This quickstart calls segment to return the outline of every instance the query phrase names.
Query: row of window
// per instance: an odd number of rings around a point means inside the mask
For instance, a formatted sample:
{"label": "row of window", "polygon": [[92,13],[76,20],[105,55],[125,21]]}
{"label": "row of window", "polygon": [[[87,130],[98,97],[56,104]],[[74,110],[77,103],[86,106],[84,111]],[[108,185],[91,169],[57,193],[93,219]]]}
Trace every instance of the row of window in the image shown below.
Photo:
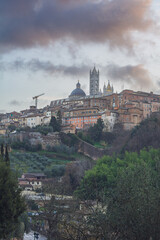
{"label": "row of window", "polygon": [[[70,120],[70,123],[81,123],[82,121],[76,120],[78,121],[74,120]],[[85,122],[96,122],[96,119],[87,120],[89,119],[83,121]]]}
{"label": "row of window", "polygon": [[96,116],[91,116],[89,117],[85,117],[73,118],[74,119],[67,118],[68,122],[69,121],[81,120],[92,119],[94,118],[94,119],[98,117]]}

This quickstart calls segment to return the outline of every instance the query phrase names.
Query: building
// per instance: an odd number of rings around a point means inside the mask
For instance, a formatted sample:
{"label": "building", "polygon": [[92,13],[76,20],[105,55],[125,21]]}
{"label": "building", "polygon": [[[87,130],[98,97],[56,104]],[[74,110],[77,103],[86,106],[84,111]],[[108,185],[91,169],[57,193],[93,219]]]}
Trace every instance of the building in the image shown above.
{"label": "building", "polygon": [[[30,115],[22,118],[26,119],[25,120],[25,125],[31,128],[34,127],[39,126],[37,125],[42,125],[43,123],[43,119],[46,117],[44,115],[38,114],[32,114],[34,115]],[[24,124],[24,119],[23,122]],[[47,119],[48,121],[48,118]]]}
{"label": "building", "polygon": [[114,92],[113,84],[111,88],[110,81],[108,81],[108,83],[107,88],[104,82],[103,93],[104,96],[110,95],[114,93]]}
{"label": "building", "polygon": [[71,110],[68,114],[66,114],[64,118],[65,119],[65,123],[68,127],[68,125],[75,126],[77,130],[78,129],[84,129],[82,130],[89,128],[89,127],[94,125],[101,116],[102,114],[97,107],[92,107],[94,108],[85,108],[75,109]]}
{"label": "building", "polygon": [[125,106],[127,107],[122,107],[118,110],[119,116],[119,122],[121,122],[122,123],[125,130],[130,130],[134,127],[140,124],[140,123],[143,119],[143,110],[140,108],[132,106],[133,107],[129,107]]}
{"label": "building", "polygon": [[95,67],[94,67],[92,71],[90,69],[90,96],[92,96],[99,95],[100,91],[99,93],[99,70],[97,71]]}
{"label": "building", "polygon": [[42,188],[42,184],[44,180],[45,182],[46,177],[47,176],[42,173],[27,173],[23,174],[21,178],[18,179],[19,185],[22,189],[29,190],[34,190]]}
{"label": "building", "polygon": [[119,115],[117,111],[111,110],[106,110],[102,115],[102,117],[101,117],[104,123],[104,131],[110,132],[114,130],[113,129],[116,122],[117,124],[118,119],[118,115]]}
{"label": "building", "polygon": [[69,98],[70,100],[75,99],[82,98],[86,96],[85,92],[81,89],[81,86],[78,80],[78,83],[76,85],[76,89],[73,90],[69,96]]}

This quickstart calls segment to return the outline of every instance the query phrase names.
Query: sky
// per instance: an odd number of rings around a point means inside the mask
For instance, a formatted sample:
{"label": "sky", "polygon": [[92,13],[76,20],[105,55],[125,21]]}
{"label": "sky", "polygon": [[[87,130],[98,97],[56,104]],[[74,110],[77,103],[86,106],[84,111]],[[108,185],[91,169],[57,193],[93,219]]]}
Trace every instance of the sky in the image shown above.
{"label": "sky", "polygon": [[120,92],[125,89],[132,89],[136,91],[152,91],[160,95],[160,0],[44,0],[6,0],[0,2],[0,113],[23,110],[34,104],[32,97],[44,93],[46,93],[38,99],[38,107],[43,107],[50,104],[50,101],[68,97],[75,87],[78,80],[80,81],[82,89],[89,95],[89,71],[95,66],[100,72],[100,88],[103,89],[104,82],[107,86],[108,80],[113,84],[115,92]]}

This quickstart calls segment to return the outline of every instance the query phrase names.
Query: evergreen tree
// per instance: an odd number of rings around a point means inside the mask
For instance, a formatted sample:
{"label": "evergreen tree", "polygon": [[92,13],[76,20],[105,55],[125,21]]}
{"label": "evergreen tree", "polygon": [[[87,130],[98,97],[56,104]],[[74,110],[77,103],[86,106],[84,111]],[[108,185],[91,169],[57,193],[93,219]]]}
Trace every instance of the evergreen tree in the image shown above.
{"label": "evergreen tree", "polygon": [[21,196],[21,191],[19,187],[18,188],[18,183],[17,179],[15,175],[11,170],[8,164],[9,162],[9,158],[7,146],[6,145],[5,160],[6,161],[1,162],[0,165],[0,239],[7,239],[11,237],[13,232],[15,231],[18,221],[19,216],[24,212],[25,208],[24,200]]}
{"label": "evergreen tree", "polygon": [[6,144],[5,151],[5,160],[6,164],[10,165],[10,163],[8,151],[8,146]]}
{"label": "evergreen tree", "polygon": [[62,115],[60,109],[57,113],[57,117],[58,129],[59,133],[61,131],[62,121]]}
{"label": "evergreen tree", "polygon": [[4,147],[2,143],[1,145],[1,158],[3,161],[4,157]]}
{"label": "evergreen tree", "polygon": [[92,140],[96,142],[100,141],[100,140],[102,133],[104,125],[103,121],[100,117],[97,121],[98,122],[89,128],[88,133],[91,139],[94,139]]}
{"label": "evergreen tree", "polygon": [[[59,132],[61,130],[60,119],[58,120],[53,116],[52,115],[51,120],[49,125],[53,128],[53,132]],[[58,123],[58,121],[59,121],[59,122]]]}

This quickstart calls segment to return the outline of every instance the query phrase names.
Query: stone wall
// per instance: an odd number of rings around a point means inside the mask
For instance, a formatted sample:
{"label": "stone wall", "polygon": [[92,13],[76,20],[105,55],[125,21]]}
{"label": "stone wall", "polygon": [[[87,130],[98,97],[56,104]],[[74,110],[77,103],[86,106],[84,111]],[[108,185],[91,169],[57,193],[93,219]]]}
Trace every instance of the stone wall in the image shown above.
{"label": "stone wall", "polygon": [[22,141],[29,140],[32,145],[36,145],[40,144],[42,145],[42,149],[46,149],[47,145],[54,146],[61,144],[61,140],[59,135],[60,134],[56,132],[47,134],[48,135],[42,135],[41,133],[37,132],[21,132],[10,136],[11,140],[18,140],[22,142]]}
{"label": "stone wall", "polygon": [[98,148],[88,143],[83,141],[84,140],[79,139],[78,144],[78,152],[82,153],[87,156],[93,159],[94,160],[98,160],[96,159],[103,157],[101,156],[107,155],[107,150]]}
{"label": "stone wall", "polygon": [[92,145],[82,140],[78,137],[76,135],[70,134],[66,134],[61,132],[60,135],[62,143],[68,145],[69,147],[74,146],[77,152],[84,154],[84,155],[89,157],[93,159],[93,160],[97,160],[97,159],[102,157],[103,156],[108,154],[108,151],[104,149],[102,149],[95,147]]}

